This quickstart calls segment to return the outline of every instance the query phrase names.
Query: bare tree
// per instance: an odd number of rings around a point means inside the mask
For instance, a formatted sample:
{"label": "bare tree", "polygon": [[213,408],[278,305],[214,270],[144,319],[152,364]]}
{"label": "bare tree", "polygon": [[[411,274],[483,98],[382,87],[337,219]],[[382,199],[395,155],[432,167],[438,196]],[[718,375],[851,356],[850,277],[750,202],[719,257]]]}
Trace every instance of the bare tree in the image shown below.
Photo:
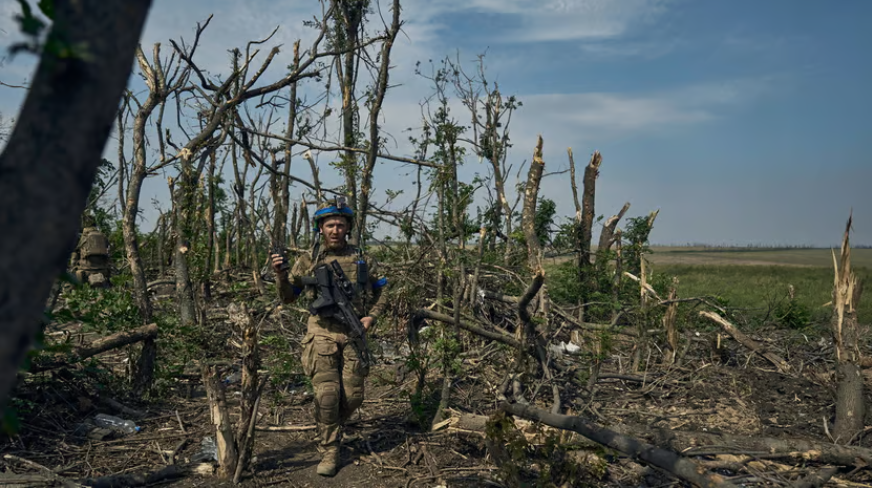
{"label": "bare tree", "polygon": [[[147,175],[163,164],[165,159],[165,148],[161,127],[165,103],[170,96],[182,88],[187,81],[188,70],[179,65],[174,55],[165,61],[160,58],[160,43],[156,43],[153,48],[151,63],[146,57],[141,48],[137,47],[136,58],[141,74],[149,91],[146,101],[141,102],[132,94],[127,94],[127,100],[136,106],[132,129],[133,155],[122,222],[122,226],[127,259],[133,279],[134,295],[144,322],[151,322],[153,313],[146,282],[145,272],[139,250],[136,222],[140,209],[139,202],[143,183]],[[147,141],[146,129],[153,112],[159,108],[157,133],[161,150],[161,161],[154,167],[149,167],[146,149]],[[198,28],[198,35],[206,25]],[[122,110],[132,105],[126,103]]]}
{"label": "bare tree", "polygon": [[375,85],[371,89],[372,95],[369,101],[369,148],[361,175],[358,211],[356,215],[356,240],[360,246],[364,243],[366,220],[371,196],[373,175],[380,144],[379,118],[381,114],[381,108],[388,88],[391,50],[400,29],[400,0],[393,0],[392,11],[393,11],[392,22],[382,46],[380,56],[380,64]]}

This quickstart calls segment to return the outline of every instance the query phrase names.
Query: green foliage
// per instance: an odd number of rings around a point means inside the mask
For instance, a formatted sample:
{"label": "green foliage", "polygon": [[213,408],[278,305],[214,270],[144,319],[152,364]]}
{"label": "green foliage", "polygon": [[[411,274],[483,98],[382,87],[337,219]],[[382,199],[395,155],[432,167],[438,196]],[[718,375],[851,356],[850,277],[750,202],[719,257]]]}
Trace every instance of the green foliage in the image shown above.
{"label": "green foliage", "polygon": [[265,335],[261,339],[261,345],[269,348],[269,353],[264,356],[264,366],[270,375],[270,380],[273,385],[279,388],[283,388],[291,382],[302,377],[302,367],[298,354],[294,353],[289,340],[284,335],[278,334]]}
{"label": "green foliage", "polygon": [[623,252],[624,261],[627,271],[638,276],[641,270],[641,263],[642,255],[651,252],[648,239],[652,228],[649,224],[649,216],[639,216],[628,219],[628,224],[622,235],[627,242],[623,247]]}
{"label": "green foliage", "polygon": [[[27,0],[17,0],[21,8],[21,14],[14,15],[14,19],[19,25],[20,31],[27,37],[29,41],[12,44],[9,48],[10,54],[14,56],[20,52],[26,52],[37,54],[41,51],[58,59],[78,59],[86,61],[93,60],[86,44],[70,44],[50,34],[42,44],[41,38],[48,26],[46,22],[36,16]],[[54,20],[55,15],[54,0],[39,0],[37,5],[42,14],[50,20]]]}
{"label": "green foliage", "polygon": [[[546,432],[539,423],[533,425],[537,437],[544,437],[544,443],[540,445],[530,443],[524,434],[517,429],[512,417],[501,411],[492,415],[486,425],[485,432],[491,447],[499,451],[497,476],[503,481],[516,480],[523,483],[524,475],[531,471],[536,472],[536,477],[530,485],[537,488],[555,488],[565,486],[598,486],[607,473],[608,462],[597,452],[570,451],[562,444],[557,431],[550,429]],[[582,456],[573,456],[575,452]]]}
{"label": "green foliage", "polygon": [[553,200],[546,198],[540,198],[537,204],[534,220],[534,227],[535,233],[541,245],[547,244],[550,240],[550,236],[552,232],[552,227],[554,223],[554,217],[556,213],[556,205]]}
{"label": "green foliage", "polygon": [[64,294],[63,306],[54,313],[54,319],[60,321],[81,321],[83,331],[94,331],[105,334],[126,330],[141,325],[141,316],[132,296],[128,291],[115,287],[107,289],[98,289],[83,285],[70,288]]}

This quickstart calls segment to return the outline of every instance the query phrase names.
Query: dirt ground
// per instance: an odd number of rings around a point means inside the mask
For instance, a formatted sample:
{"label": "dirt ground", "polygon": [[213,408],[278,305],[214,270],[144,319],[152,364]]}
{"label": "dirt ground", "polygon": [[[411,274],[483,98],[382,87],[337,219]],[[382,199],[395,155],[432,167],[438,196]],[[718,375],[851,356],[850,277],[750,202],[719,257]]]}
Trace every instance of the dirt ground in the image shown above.
{"label": "dirt ground", "polygon": [[[776,331],[767,331],[757,338],[788,358],[796,372],[784,375],[731,340],[723,339],[720,350],[714,347],[714,333],[689,336],[680,366],[662,366],[650,358],[639,373],[627,372],[630,355],[621,347],[604,364],[593,401],[586,391],[564,389],[562,399],[566,411],[631,434],[647,428],[828,441],[823,422],[832,425],[835,408],[828,341],[807,342],[794,335],[778,337]],[[243,473],[242,487],[463,487],[502,486],[482,434],[446,429],[434,432],[424,431],[414,422],[409,403],[400,393],[410,380],[395,381],[398,363],[378,365],[368,379],[366,402],[346,430],[351,437],[342,448],[342,468],[334,479],[321,478],[315,471],[318,460],[314,429],[289,432],[257,431],[254,473]],[[29,380],[19,393],[19,399],[35,407],[22,415],[19,433],[11,438],[3,437],[0,453],[35,462],[68,479],[78,480],[114,474],[155,472],[169,465],[193,462],[204,438],[211,435],[210,415],[202,388],[195,379],[161,403],[141,404],[120,398],[128,407],[146,412],[138,433],[118,438],[89,439],[76,432],[77,426],[99,412],[117,413],[101,402],[100,388],[81,371],[65,374],[62,369],[43,381]],[[675,478],[579,439],[566,444],[565,450],[602,460],[607,469],[600,476],[586,475],[586,486],[667,486]],[[451,406],[455,412],[488,415],[495,410],[495,388],[501,374],[493,368],[475,367],[475,359],[468,359],[464,367],[473,372],[455,382]],[[265,392],[258,427],[312,426],[312,399],[302,388]],[[191,487],[237,486],[208,475],[189,474],[181,478],[156,481],[146,486]],[[38,473],[33,467],[3,459],[9,473]],[[860,484],[872,481],[866,470],[854,474],[851,482]],[[872,447],[872,437],[861,435],[855,445]],[[523,473],[532,484],[539,474],[530,466]],[[587,366],[568,356],[566,364],[576,363],[582,373]],[[232,383],[227,390],[231,403],[235,397]],[[538,396],[545,403],[548,395]]]}

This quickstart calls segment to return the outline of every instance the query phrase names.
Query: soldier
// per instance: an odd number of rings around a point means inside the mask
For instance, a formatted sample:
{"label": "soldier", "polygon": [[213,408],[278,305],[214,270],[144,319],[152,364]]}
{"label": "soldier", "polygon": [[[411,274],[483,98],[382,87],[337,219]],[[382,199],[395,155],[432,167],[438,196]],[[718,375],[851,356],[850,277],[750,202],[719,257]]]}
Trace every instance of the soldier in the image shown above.
{"label": "soldier", "polygon": [[[316,473],[325,476],[334,476],[339,468],[341,427],[364,400],[364,380],[370,369],[359,361],[358,351],[359,342],[352,340],[348,328],[332,318],[311,315],[307,322],[307,334],[303,340],[302,364],[306,375],[310,377],[315,393],[315,417],[320,438],[319,451],[322,457]],[[363,254],[362,250],[347,243],[347,238],[352,229],[353,213],[341,197],[336,201],[325,204],[314,214],[315,242],[311,255],[299,256],[289,274],[283,267],[284,257],[278,254],[272,254],[272,262],[276,273],[278,290],[283,303],[293,303],[303,291],[302,277],[311,275],[316,266],[337,261],[346,276],[359,287],[354,300],[354,308],[365,330],[371,329],[384,308],[386,295],[381,292],[388,281],[379,275],[377,261]],[[323,246],[320,240],[323,234]]]}
{"label": "soldier", "polygon": [[75,274],[80,281],[94,287],[105,287],[109,285],[110,258],[108,249],[109,245],[107,237],[96,227],[94,216],[87,214],[83,216],[83,228],[80,239],[73,254],[73,263]]}

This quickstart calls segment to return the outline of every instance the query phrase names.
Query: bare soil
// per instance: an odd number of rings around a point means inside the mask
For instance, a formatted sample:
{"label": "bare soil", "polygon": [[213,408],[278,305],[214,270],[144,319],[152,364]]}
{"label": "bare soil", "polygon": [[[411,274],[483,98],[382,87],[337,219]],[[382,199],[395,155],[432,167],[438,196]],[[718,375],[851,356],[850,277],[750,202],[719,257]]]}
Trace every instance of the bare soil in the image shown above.
{"label": "bare soil", "polygon": [[[605,362],[602,373],[634,375],[641,381],[601,378],[592,402],[588,392],[566,386],[562,396],[566,411],[632,433],[634,426],[812,440],[828,442],[823,422],[833,422],[834,394],[828,340],[806,341],[800,335],[772,330],[754,336],[788,358],[798,373],[786,375],[774,371],[766,362],[725,338],[717,349],[715,333],[688,334],[681,366],[661,367],[653,354],[638,374],[625,370],[630,358],[619,343],[614,354]],[[379,365],[369,378],[366,401],[347,432],[358,437],[343,444],[341,470],[334,479],[319,477],[314,470],[318,462],[314,430],[257,433],[254,471],[243,475],[242,487],[460,487],[501,486],[482,435],[448,430],[425,432],[414,422],[409,404],[399,393],[410,386],[410,379],[397,378],[397,363]],[[138,434],[91,441],[76,433],[76,426],[101,411],[116,414],[99,400],[112,394],[81,369],[65,373],[56,371],[45,381],[26,380],[17,397],[34,408],[23,413],[19,433],[9,438],[4,436],[0,451],[41,464],[62,477],[73,480],[121,473],[157,471],[169,463],[166,452],[176,450],[175,463],[187,463],[197,454],[203,438],[212,434],[204,392],[195,377],[161,402],[146,404],[120,398],[127,406],[147,412]],[[605,460],[608,468],[602,477],[587,476],[591,486],[655,486],[671,483],[672,477],[617,455],[605,454],[591,442],[569,443],[564,449]],[[495,410],[494,392],[502,373],[468,357],[463,367],[472,372],[455,383],[452,406],[456,411],[487,415]],[[267,391],[261,406],[259,426],[312,425],[312,400],[302,387],[293,391]],[[178,487],[233,486],[211,476],[192,475],[151,485]],[[10,473],[38,473],[33,468],[0,459]],[[872,482],[867,470],[853,474],[852,483]],[[856,445],[872,447],[872,438],[861,435]],[[531,468],[522,472],[531,483],[539,474]],[[442,380],[434,373],[434,385]]]}

